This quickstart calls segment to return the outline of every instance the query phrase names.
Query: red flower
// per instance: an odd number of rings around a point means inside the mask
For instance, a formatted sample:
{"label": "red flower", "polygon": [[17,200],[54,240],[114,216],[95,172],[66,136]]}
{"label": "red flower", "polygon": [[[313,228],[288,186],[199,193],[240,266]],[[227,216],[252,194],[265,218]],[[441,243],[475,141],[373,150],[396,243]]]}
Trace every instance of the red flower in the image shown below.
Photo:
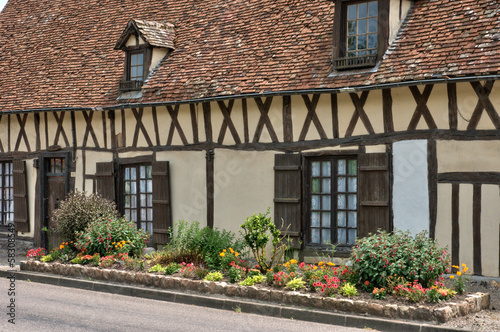
{"label": "red flower", "polygon": [[364,283],[367,287],[370,283],[368,280],[364,282]]}

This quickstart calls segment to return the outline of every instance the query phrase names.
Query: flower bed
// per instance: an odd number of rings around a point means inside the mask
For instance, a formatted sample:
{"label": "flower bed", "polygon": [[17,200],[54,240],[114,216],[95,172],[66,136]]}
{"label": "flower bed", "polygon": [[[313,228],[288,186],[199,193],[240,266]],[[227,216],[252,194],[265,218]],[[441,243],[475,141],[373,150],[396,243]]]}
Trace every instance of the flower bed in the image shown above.
{"label": "flower bed", "polygon": [[312,293],[293,291],[261,286],[242,286],[224,281],[215,282],[211,281],[196,280],[174,276],[167,276],[163,274],[139,272],[116,269],[55,263],[45,263],[33,260],[21,263],[21,270],[58,274],[58,275],[123,283],[156,287],[163,289],[190,291],[208,294],[218,294],[233,297],[245,298],[320,309],[331,311],[339,311],[398,319],[422,320],[443,323],[455,317],[466,315],[489,307],[489,294],[483,293],[470,294],[456,297],[454,302],[442,302],[437,304],[429,303],[412,305],[401,301],[395,302],[388,298],[384,300],[373,300],[369,296],[357,297],[353,299],[340,296],[334,298],[322,296],[318,293]]}

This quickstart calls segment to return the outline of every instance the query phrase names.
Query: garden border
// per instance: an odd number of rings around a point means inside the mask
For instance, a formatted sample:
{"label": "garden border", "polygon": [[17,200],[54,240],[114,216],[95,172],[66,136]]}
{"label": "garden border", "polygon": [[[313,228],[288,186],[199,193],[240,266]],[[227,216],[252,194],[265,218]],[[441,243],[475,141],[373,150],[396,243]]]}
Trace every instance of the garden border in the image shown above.
{"label": "garden border", "polygon": [[296,305],[310,308],[321,309],[332,312],[340,311],[357,314],[364,314],[386,318],[424,321],[444,323],[453,318],[480,311],[489,307],[490,303],[490,295],[486,293],[477,293],[468,295],[464,302],[449,302],[447,306],[434,309],[417,305],[400,306],[392,304],[369,303],[361,300],[341,299],[325,297],[319,297],[297,292],[271,289],[263,289],[253,286],[242,286],[220,282],[197,280],[140,272],[109,269],[57,263],[47,263],[31,260],[19,263],[21,271],[29,271],[55,274],[65,276],[83,278],[90,278],[94,280],[108,281],[143,286],[150,286],[169,290],[192,291],[204,294],[215,294],[282,304]]}

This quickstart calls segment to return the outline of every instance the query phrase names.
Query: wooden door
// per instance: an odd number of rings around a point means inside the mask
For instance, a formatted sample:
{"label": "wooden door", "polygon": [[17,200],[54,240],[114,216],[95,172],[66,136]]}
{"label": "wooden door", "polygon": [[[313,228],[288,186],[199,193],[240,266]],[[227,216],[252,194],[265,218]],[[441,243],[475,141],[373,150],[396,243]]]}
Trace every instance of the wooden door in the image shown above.
{"label": "wooden door", "polygon": [[49,250],[59,246],[63,240],[63,239],[57,236],[53,230],[53,223],[52,219],[53,213],[60,206],[60,202],[65,199],[68,192],[67,171],[67,157],[49,157],[44,159],[45,184],[44,191],[44,206],[43,210],[44,218],[43,223],[49,230],[46,245]]}

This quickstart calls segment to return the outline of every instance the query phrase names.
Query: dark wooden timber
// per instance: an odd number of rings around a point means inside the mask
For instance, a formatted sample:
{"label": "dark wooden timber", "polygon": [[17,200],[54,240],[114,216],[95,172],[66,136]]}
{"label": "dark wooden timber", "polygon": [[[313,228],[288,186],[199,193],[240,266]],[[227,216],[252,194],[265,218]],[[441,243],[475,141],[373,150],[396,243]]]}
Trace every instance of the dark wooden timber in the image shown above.
{"label": "dark wooden timber", "polygon": [[355,107],[355,111],[354,112],[345,134],[346,138],[347,137],[351,136],[360,117],[365,127],[369,134],[375,134],[374,130],[363,108],[366,102],[367,98],[369,94],[369,91],[363,91],[360,98],[357,93],[349,93],[352,101]]}
{"label": "dark wooden timber", "polygon": [[339,136],[339,131],[338,110],[338,101],[337,94],[333,93],[329,96],[331,96],[331,103],[332,123],[332,130],[333,138],[338,138]]}
{"label": "dark wooden timber", "polygon": [[214,225],[214,161],[215,155],[213,150],[207,150],[206,153],[206,176],[207,198],[207,226],[212,229]]}
{"label": "dark wooden timber", "polygon": [[478,275],[482,275],[481,249],[481,184],[474,184],[473,187],[473,264],[474,274]]}
{"label": "dark wooden timber", "polygon": [[[38,113],[34,113],[34,123],[36,140],[35,147],[35,151],[40,151],[41,147],[40,132],[40,114]],[[0,151],[3,152],[3,148],[0,141]],[[0,119],[1,121],[1,116]]]}
{"label": "dark wooden timber", "polygon": [[467,130],[476,129],[478,123],[481,117],[483,110],[487,113],[496,129],[500,129],[500,118],[489,98],[491,92],[495,81],[487,81],[484,86],[480,83],[476,81],[469,82],[479,98],[478,104],[477,104],[470,121]]}
{"label": "dark wooden timber", "polygon": [[138,141],[139,131],[141,131],[149,147],[153,146],[153,144],[146,129],[143,124],[142,119],[144,111],[144,110],[141,106],[138,110],[135,108],[131,108],[131,110],[136,120],[136,125],[133,140],[132,146],[137,146]]}
{"label": "dark wooden timber", "polygon": [[155,134],[156,145],[161,145],[160,140],[160,135],[159,131],[158,120],[157,111],[155,106],[153,106],[152,109],[152,115],[154,128]]}
{"label": "dark wooden timber", "polygon": [[32,151],[31,150],[28,138],[25,129],[26,122],[28,117],[28,113],[24,114],[22,118],[20,114],[16,114],[16,116],[19,126],[19,130],[17,139],[14,151],[18,151],[22,139],[23,139],[26,145],[28,152]]}
{"label": "dark wooden timber", "polygon": [[484,184],[500,184],[500,172],[449,172],[445,173],[438,173],[438,181],[444,183],[461,183]]}
{"label": "dark wooden timber", "polygon": [[242,99],[242,109],[243,115],[244,135],[244,139],[245,143],[249,143],[250,142],[249,135],[248,115],[247,99]]}
{"label": "dark wooden timber", "polygon": [[382,91],[383,111],[384,127],[384,131],[385,133],[392,132],[394,131],[393,114],[392,109],[393,101],[390,89],[383,89]]}
{"label": "dark wooden timber", "polygon": [[104,111],[100,111],[102,119],[103,133],[104,148],[108,149],[107,134],[107,129],[106,116],[106,112]]}
{"label": "dark wooden timber", "polygon": [[16,231],[25,232],[30,232],[29,212],[28,205],[29,200],[28,195],[28,190],[26,178],[26,162],[23,160],[13,160],[12,166],[13,180],[13,188],[14,210],[14,219],[15,227]]}
{"label": "dark wooden timber", "polygon": [[11,114],[8,114],[7,117],[8,136],[7,138],[8,148],[8,152],[11,152]]}
{"label": "dark wooden timber", "polygon": [[278,139],[268,115],[273,98],[274,97],[267,97],[264,103],[263,103],[261,98],[254,98],[260,112],[260,117],[258,122],[253,140],[253,142],[259,142],[263,127],[265,125],[268,131],[273,142],[278,142]]}
{"label": "dark wooden timber", "polygon": [[[5,152],[3,146],[1,139],[0,140],[0,152],[3,153]],[[2,114],[0,114],[0,123],[1,125]]]}
{"label": "dark wooden timber", "polygon": [[121,109],[121,115],[122,131],[122,135],[121,140],[122,138],[121,147],[126,147],[126,136],[127,138],[126,131],[126,127],[125,110],[123,109]]}
{"label": "dark wooden timber", "polygon": [[319,94],[314,94],[312,100],[310,100],[308,95],[302,95],[305,104],[308,111],[307,115],[304,122],[301,132],[299,136],[299,141],[304,141],[308,132],[311,121],[312,121],[317,130],[319,135],[321,139],[326,139],[327,136],[316,113],[316,109],[320,96]]}
{"label": "dark wooden timber", "polygon": [[431,139],[432,140],[428,140],[427,153],[428,175],[429,204],[430,229],[429,236],[433,239],[435,239],[435,234],[437,218],[437,210],[438,198],[437,194],[438,176],[437,172],[438,172],[436,141]]}
{"label": "dark wooden timber", "polygon": [[291,101],[291,97],[289,96],[283,96],[283,104],[282,108],[283,114],[283,138],[285,142],[292,142],[293,140],[293,131],[292,116]]}
{"label": "dark wooden timber", "polygon": [[188,144],[187,140],[181,127],[178,121],[178,116],[180,105],[176,105],[173,107],[169,105],[167,105],[167,110],[170,116],[172,121],[170,127],[168,136],[167,145],[171,145],[172,144],[173,134],[175,130],[176,129],[183,144],[186,145]]}
{"label": "dark wooden timber", "polygon": [[219,101],[217,102],[223,116],[224,120],[222,124],[218,139],[218,143],[221,144],[223,143],[225,134],[227,127],[230,131],[236,144],[241,144],[241,141],[237,131],[230,116],[234,105],[234,101],[232,98],[228,103],[228,105],[225,104],[224,101]]}
{"label": "dark wooden timber", "polygon": [[72,143],[72,160],[73,162],[76,160],[77,146],[78,148],[76,129],[76,118],[75,111],[71,111],[70,114],[71,125]]}
{"label": "dark wooden timber", "polygon": [[48,113],[46,112],[44,112],[44,120],[45,138],[45,148],[49,146],[48,126]]}
{"label": "dark wooden timber", "polygon": [[[197,112],[198,104],[189,104],[190,108],[191,123],[192,127],[193,137],[193,142],[196,143],[194,144],[199,143],[198,128],[198,121]],[[156,144],[159,145],[159,144],[160,143]]]}
{"label": "dark wooden timber", "polygon": [[110,124],[111,145],[112,150],[117,148],[116,136],[115,121],[115,112],[114,110],[110,110],[109,112],[108,110],[108,116]]}
{"label": "dark wooden timber", "polygon": [[62,111],[59,116],[57,112],[52,112],[53,115],[56,120],[57,124],[57,128],[54,140],[54,145],[58,145],[59,143],[59,138],[61,134],[63,138],[67,148],[70,145],[63,126],[65,114],[67,112],[63,111]]}
{"label": "dark wooden timber", "polygon": [[204,119],[204,120],[206,139],[207,142],[213,142],[212,128],[211,119],[211,108],[210,103],[206,102],[202,104]]}
{"label": "dark wooden timber", "polygon": [[89,113],[85,112],[87,111],[82,111],[82,113],[86,123],[86,127],[82,143],[82,146],[86,146],[89,134],[90,134],[94,143],[94,146],[98,148],[100,147],[92,125],[92,120],[94,115],[94,111],[89,111]]}
{"label": "dark wooden timber", "polygon": [[451,211],[452,213],[452,243],[451,248],[452,264],[458,266],[460,258],[459,255],[460,242],[459,213],[459,183],[453,183],[452,186],[452,203],[451,201],[452,207]]}
{"label": "dark wooden timber", "polygon": [[427,106],[427,102],[429,98],[433,88],[432,84],[425,86],[423,93],[421,93],[417,86],[410,86],[409,88],[417,104],[416,108],[413,115],[407,130],[415,130],[420,120],[421,116],[423,116],[427,124],[429,129],[436,129],[437,126]]}
{"label": "dark wooden timber", "polygon": [[457,96],[456,83],[447,83],[448,101],[449,124],[450,130],[457,130],[458,122],[458,113]]}

